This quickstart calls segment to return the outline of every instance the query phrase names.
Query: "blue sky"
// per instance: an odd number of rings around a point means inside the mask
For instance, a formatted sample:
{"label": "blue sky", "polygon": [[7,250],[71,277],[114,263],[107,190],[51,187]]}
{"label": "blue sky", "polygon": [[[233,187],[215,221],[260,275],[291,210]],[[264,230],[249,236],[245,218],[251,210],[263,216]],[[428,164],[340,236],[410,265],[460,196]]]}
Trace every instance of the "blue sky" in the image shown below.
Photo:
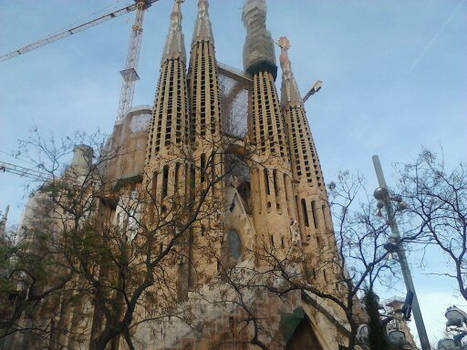
{"label": "blue sky", "polygon": [[[467,0],[328,0],[268,0],[268,26],[274,38],[286,35],[293,44],[289,52],[298,84],[303,94],[317,79],[324,80],[323,88],[308,100],[306,107],[326,180],[335,179],[339,170],[359,171],[367,177],[369,189],[376,187],[371,160],[371,154],[380,154],[389,184],[394,174],[391,163],[412,161],[423,146],[443,151],[447,164],[453,164],[467,160]],[[110,132],[116,115],[121,83],[119,72],[123,67],[133,15],[126,15],[6,62],[0,63],[0,160],[11,161],[9,154],[15,150],[18,139],[27,137],[31,129],[37,126],[43,134],[53,133],[57,137],[69,135],[77,130]],[[127,4],[131,0],[0,0],[0,54],[10,51],[49,34]],[[141,78],[136,88],[134,104],[152,104],[162,48],[168,28],[168,20],[172,1],[161,0],[146,12],[139,73]],[[218,60],[238,68],[242,68],[242,47],[245,34],[241,19],[242,0],[211,0],[211,13]],[[417,268],[417,254],[412,260],[417,288],[431,338],[438,338],[442,329],[444,309],[451,301],[455,286],[447,281],[427,276]],[[17,223],[25,200],[24,180],[11,175],[0,173],[0,210],[11,204],[11,224]],[[196,11],[196,0],[186,0],[183,6],[185,39],[189,45]],[[403,288],[398,286],[386,294],[404,295]]]}

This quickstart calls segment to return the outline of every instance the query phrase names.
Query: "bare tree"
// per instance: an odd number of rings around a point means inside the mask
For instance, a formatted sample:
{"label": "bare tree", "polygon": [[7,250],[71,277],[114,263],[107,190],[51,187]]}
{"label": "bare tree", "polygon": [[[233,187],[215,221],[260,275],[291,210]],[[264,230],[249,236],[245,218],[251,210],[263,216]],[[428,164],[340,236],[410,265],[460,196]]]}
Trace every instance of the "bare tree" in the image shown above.
{"label": "bare tree", "polygon": [[[1,322],[2,338],[16,332],[29,333],[35,330],[37,346],[48,344],[51,348],[76,347],[82,333],[92,334],[90,349],[101,349],[118,344],[122,337],[130,350],[135,348],[131,334],[142,323],[168,317],[185,317],[175,309],[192,286],[179,282],[190,277],[173,278],[181,274],[190,275],[193,263],[189,247],[193,230],[202,228],[211,232],[222,228],[207,218],[217,217],[223,209],[222,196],[214,197],[213,192],[225,178],[226,172],[218,170],[226,146],[224,142],[212,145],[209,157],[202,162],[203,169],[193,169],[201,162],[189,153],[182,153],[174,160],[167,159],[165,163],[177,162],[202,174],[202,183],[190,181],[187,173],[184,189],[180,187],[181,179],[170,179],[163,185],[168,188],[155,192],[150,179],[155,174],[143,174],[111,182],[106,172],[109,164],[121,154],[93,136],[80,135],[57,142],[53,139],[45,141],[36,131],[31,138],[22,142],[22,156],[31,155],[31,159],[49,176],[33,195],[36,200],[30,216],[35,218],[25,225],[21,234],[30,245],[22,250],[19,242],[1,253],[2,260],[11,264],[2,275],[2,297],[9,299],[12,292],[19,290],[21,303],[5,311],[12,315],[8,322]],[[76,143],[94,144],[92,148],[82,146],[79,162],[62,170],[62,164],[68,159]],[[197,278],[202,279],[201,272]]]}
{"label": "bare tree", "polygon": [[[292,244],[284,250],[264,242],[245,248],[244,262],[226,257],[223,215],[235,208],[226,206],[222,187],[232,183],[230,176],[244,163],[244,171],[248,170],[249,155],[245,149],[241,159],[232,155],[228,149],[238,147],[227,138],[218,143],[214,141],[202,161],[188,151],[160,162],[169,165],[180,164],[185,170],[182,176],[167,177],[165,165],[155,174],[140,174],[111,182],[108,172],[109,165],[121,155],[121,150],[111,149],[102,141],[90,140],[83,135],[66,140],[46,142],[37,134],[23,144],[30,151],[31,157],[49,177],[35,193],[34,221],[25,226],[23,237],[30,247],[19,250],[18,243],[2,258],[10,263],[8,275],[2,272],[2,286],[12,286],[21,292],[21,307],[10,324],[2,324],[2,337],[14,331],[27,333],[34,329],[38,343],[54,348],[75,348],[83,334],[91,335],[90,349],[104,349],[125,342],[129,349],[136,348],[139,341],[138,329],[145,326],[153,327],[175,318],[199,332],[203,325],[198,313],[188,307],[196,308],[205,303],[234,312],[232,327],[239,327],[241,341],[265,349],[282,344],[283,340],[271,331],[262,301],[275,299],[279,301],[300,299],[326,314],[321,301],[339,311],[327,315],[347,335],[349,348],[354,349],[357,343],[357,329],[365,319],[359,299],[365,289],[373,289],[377,280],[390,271],[393,263],[384,247],[388,237],[386,223],[372,215],[373,203],[360,204],[364,189],[362,178],[342,173],[336,184],[330,185],[329,202],[334,218],[334,229],[320,237],[326,244],[314,257],[313,269],[302,257],[300,244]],[[62,165],[77,143],[94,143],[92,148],[82,147],[80,161],[62,170]],[[23,256],[29,263],[28,268],[18,269],[20,259],[11,259],[12,253]],[[154,189],[153,176],[163,176],[162,188]],[[250,205],[247,199],[241,204],[247,212]],[[190,304],[189,299],[196,300],[196,294],[201,305]],[[28,269],[38,273],[31,279]],[[189,176],[193,172],[200,175],[195,179]],[[248,188],[237,189],[248,193]]]}
{"label": "bare tree", "polygon": [[441,157],[428,150],[423,150],[414,163],[399,166],[400,177],[400,193],[408,206],[407,212],[411,218],[406,239],[427,245],[439,248],[453,265],[451,270],[442,274],[456,280],[461,295],[467,300],[467,192],[467,175],[464,164],[460,163],[449,170]]}
{"label": "bare tree", "polygon": [[[297,297],[325,314],[346,336],[348,349],[354,349],[359,343],[357,332],[360,325],[366,322],[367,318],[360,300],[366,290],[373,290],[378,281],[386,276],[393,276],[393,269],[395,262],[384,247],[389,237],[387,222],[373,215],[373,202],[366,200],[363,179],[359,176],[354,176],[342,171],[337,182],[331,184],[329,201],[333,214],[335,231],[328,233],[329,237],[320,237],[329,244],[317,254],[312,274],[306,267],[301,250],[301,246],[293,245],[284,252],[273,246],[264,243],[256,251],[250,251],[251,261],[236,264],[223,260],[218,283],[230,285],[230,294],[226,293],[221,300],[211,300],[212,303],[230,303],[242,311],[240,319],[250,329],[248,341],[265,350],[272,345],[283,344],[284,340],[271,333],[267,325],[268,319],[256,305],[254,295],[261,295],[261,299],[274,298],[281,300]],[[329,305],[338,312],[330,312],[323,305]]]}

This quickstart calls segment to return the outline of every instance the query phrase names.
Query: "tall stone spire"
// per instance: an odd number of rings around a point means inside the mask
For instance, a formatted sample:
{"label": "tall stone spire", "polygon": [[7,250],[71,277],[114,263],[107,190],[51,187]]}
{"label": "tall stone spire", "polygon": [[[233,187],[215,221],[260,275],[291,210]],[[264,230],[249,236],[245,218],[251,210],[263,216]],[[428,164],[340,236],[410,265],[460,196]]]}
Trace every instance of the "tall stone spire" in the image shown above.
{"label": "tall stone spire", "polygon": [[[214,208],[220,208],[224,207],[223,198],[222,183],[215,180],[222,175],[224,149],[222,145],[222,125],[218,78],[213,35],[208,10],[209,5],[207,0],[198,0],[198,12],[193,33],[188,74],[188,91],[190,106],[190,126],[191,146],[193,161],[190,165],[191,189],[195,198],[209,186],[209,191],[201,207],[201,212],[208,213]],[[188,289],[201,282],[204,278],[209,278],[216,269],[216,261],[206,256],[202,247],[214,244],[203,231],[207,228],[211,232],[217,232],[221,230],[220,223],[216,223],[212,218],[200,218],[198,223],[192,228],[186,255],[188,257],[186,285]]]}
{"label": "tall stone spire", "polygon": [[280,60],[279,58],[282,71],[281,103],[284,105],[295,105],[299,106],[303,104],[296,81],[291,69],[291,63],[288,56],[288,49],[290,48],[290,44],[289,40],[285,37],[279,37],[278,44],[281,49]]}
{"label": "tall stone spire", "polygon": [[246,0],[244,5],[242,18],[247,31],[246,39],[243,50],[244,69],[252,75],[259,71],[268,71],[272,73],[275,79],[277,71],[274,49],[274,44],[270,33],[266,28],[266,0]]}
{"label": "tall stone spire", "polygon": [[189,69],[188,75],[189,97],[191,105],[191,132],[192,142],[196,139],[198,144],[202,141],[212,142],[214,137],[217,141],[220,138],[222,125],[221,118],[218,75],[217,74],[214,43],[211,25],[208,12],[208,0],[198,0],[198,15],[195,24],[193,35]]}
{"label": "tall stone spire", "polygon": [[314,187],[320,191],[323,189],[323,182],[320,164],[306,115],[303,102],[301,97],[293,74],[291,70],[291,64],[287,54],[290,47],[290,42],[286,37],[282,37],[277,41],[281,49],[280,62],[283,73],[282,86],[282,103],[284,118],[288,127],[291,157],[294,176],[298,181],[306,180],[307,186]]}
{"label": "tall stone spire", "polygon": [[290,233],[290,223],[295,221],[296,217],[286,134],[278,96],[275,84],[276,68],[273,42],[270,34],[266,27],[266,5],[265,0],[246,0],[243,10],[243,19],[247,32],[246,41],[244,47],[244,68],[252,77],[252,85],[250,91],[249,141],[255,150],[254,157],[250,168],[251,186],[251,191],[254,198],[253,205],[253,216],[260,246],[284,250],[289,249],[287,244]]}
{"label": "tall stone spire", "polygon": [[197,42],[202,41],[211,41],[214,45],[214,40],[212,32],[212,28],[208,12],[209,4],[207,0],[198,0],[198,15],[195,24],[194,32],[193,33],[192,46],[196,44]]}
{"label": "tall stone spire", "polygon": [[183,35],[181,22],[182,22],[181,4],[185,0],[174,0],[174,4],[170,19],[170,25],[169,32],[167,36],[165,47],[162,56],[162,61],[179,58],[184,62],[186,61],[186,54],[184,42],[184,35]]}
{"label": "tall stone spire", "polygon": [[[156,92],[151,123],[148,133],[148,140],[144,172],[145,178],[144,186],[151,194],[146,210],[151,222],[155,223],[175,207],[177,211],[183,209],[183,203],[187,203],[188,190],[191,180],[189,176],[189,161],[187,156],[190,152],[190,133],[188,95],[186,71],[186,56],[181,23],[182,17],[180,5],[184,0],[175,0],[170,19],[170,27],[162,57],[160,74]],[[170,288],[177,289],[180,298],[186,290],[186,263],[171,266],[170,273],[178,278],[172,278]],[[162,229],[159,240],[154,246],[165,244],[164,238],[171,234],[169,229]]]}
{"label": "tall stone spire", "polygon": [[186,78],[186,57],[181,22],[182,16],[180,6],[183,0],[174,0],[174,5],[170,18],[170,27],[162,57],[160,73],[153,110],[153,114],[149,131],[146,158],[146,173],[151,174],[158,171],[164,166],[161,162],[166,163],[172,159],[176,159],[177,155],[184,145],[188,146],[189,136],[189,125],[188,102]]}
{"label": "tall stone spire", "polygon": [[283,74],[282,85],[282,106],[284,118],[287,127],[292,169],[294,180],[294,194],[298,208],[299,225],[302,236],[306,263],[308,261],[308,271],[312,272],[313,266],[316,262],[317,251],[322,252],[330,247],[334,247],[333,240],[331,217],[319,159],[305,111],[303,102],[298,89],[297,84],[291,69],[291,63],[288,56],[288,50],[291,44],[286,37],[282,37],[277,41],[281,49],[280,62]]}

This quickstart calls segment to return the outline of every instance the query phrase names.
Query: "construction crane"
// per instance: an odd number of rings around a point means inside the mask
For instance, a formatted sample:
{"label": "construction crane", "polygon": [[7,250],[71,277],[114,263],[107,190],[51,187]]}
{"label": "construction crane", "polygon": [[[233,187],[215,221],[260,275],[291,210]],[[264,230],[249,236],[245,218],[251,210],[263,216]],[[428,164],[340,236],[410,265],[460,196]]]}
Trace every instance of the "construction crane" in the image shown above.
{"label": "construction crane", "polygon": [[41,171],[34,169],[23,167],[12,163],[0,161],[0,173],[3,172],[3,173],[7,172],[13,174],[18,175],[22,177],[27,177],[36,180],[43,181],[50,177],[46,172]]}
{"label": "construction crane", "polygon": [[136,70],[139,58],[143,28],[144,9],[152,3],[159,0],[150,1],[146,0],[137,0],[136,4],[137,10],[134,23],[131,30],[129,43],[126,61],[124,69],[120,72],[123,79],[117,117],[117,123],[121,122],[127,111],[131,108],[134,94],[135,82],[140,79]]}
{"label": "construction crane", "polygon": [[131,12],[136,10],[135,20],[130,33],[130,39],[125,66],[121,73],[123,79],[119,104],[117,115],[117,123],[123,118],[126,113],[131,107],[133,99],[135,83],[139,78],[136,70],[139,58],[143,28],[143,23],[144,11],[159,0],[134,0],[134,3],[125,7],[113,11],[81,24],[51,35],[8,53],[0,56],[0,62],[8,60],[61,39],[80,32],[97,25],[105,21]]}

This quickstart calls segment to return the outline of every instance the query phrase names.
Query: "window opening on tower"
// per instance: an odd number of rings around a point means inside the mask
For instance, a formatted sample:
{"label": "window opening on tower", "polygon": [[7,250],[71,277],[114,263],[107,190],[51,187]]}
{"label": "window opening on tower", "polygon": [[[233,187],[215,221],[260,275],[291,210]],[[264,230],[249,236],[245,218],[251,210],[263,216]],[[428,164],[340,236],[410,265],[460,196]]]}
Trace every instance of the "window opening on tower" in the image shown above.
{"label": "window opening on tower", "polygon": [[163,169],[163,174],[162,189],[162,193],[161,195],[163,200],[167,195],[168,193],[168,182],[169,166],[167,165],[165,165]]}
{"label": "window opening on tower", "polygon": [[267,194],[270,195],[270,189],[269,180],[268,171],[265,167],[264,170],[264,175],[266,191]]}
{"label": "window opening on tower", "polygon": [[194,196],[196,180],[196,170],[194,165],[192,163],[190,166],[190,198],[192,202],[194,200]]}
{"label": "window opening on tower", "polygon": [[306,203],[305,199],[301,199],[302,209],[304,219],[306,228],[307,227],[309,227],[309,219],[307,209]]}
{"label": "window opening on tower", "polygon": [[180,163],[177,162],[175,167],[175,171],[174,188],[174,194],[178,195],[179,178],[180,167]]}
{"label": "window opening on tower", "polygon": [[201,182],[205,182],[206,172],[206,157],[204,153],[201,155],[200,164],[200,180]]}
{"label": "window opening on tower", "polygon": [[285,198],[287,202],[289,199],[288,189],[287,182],[287,176],[284,172],[283,177],[284,188]]}

